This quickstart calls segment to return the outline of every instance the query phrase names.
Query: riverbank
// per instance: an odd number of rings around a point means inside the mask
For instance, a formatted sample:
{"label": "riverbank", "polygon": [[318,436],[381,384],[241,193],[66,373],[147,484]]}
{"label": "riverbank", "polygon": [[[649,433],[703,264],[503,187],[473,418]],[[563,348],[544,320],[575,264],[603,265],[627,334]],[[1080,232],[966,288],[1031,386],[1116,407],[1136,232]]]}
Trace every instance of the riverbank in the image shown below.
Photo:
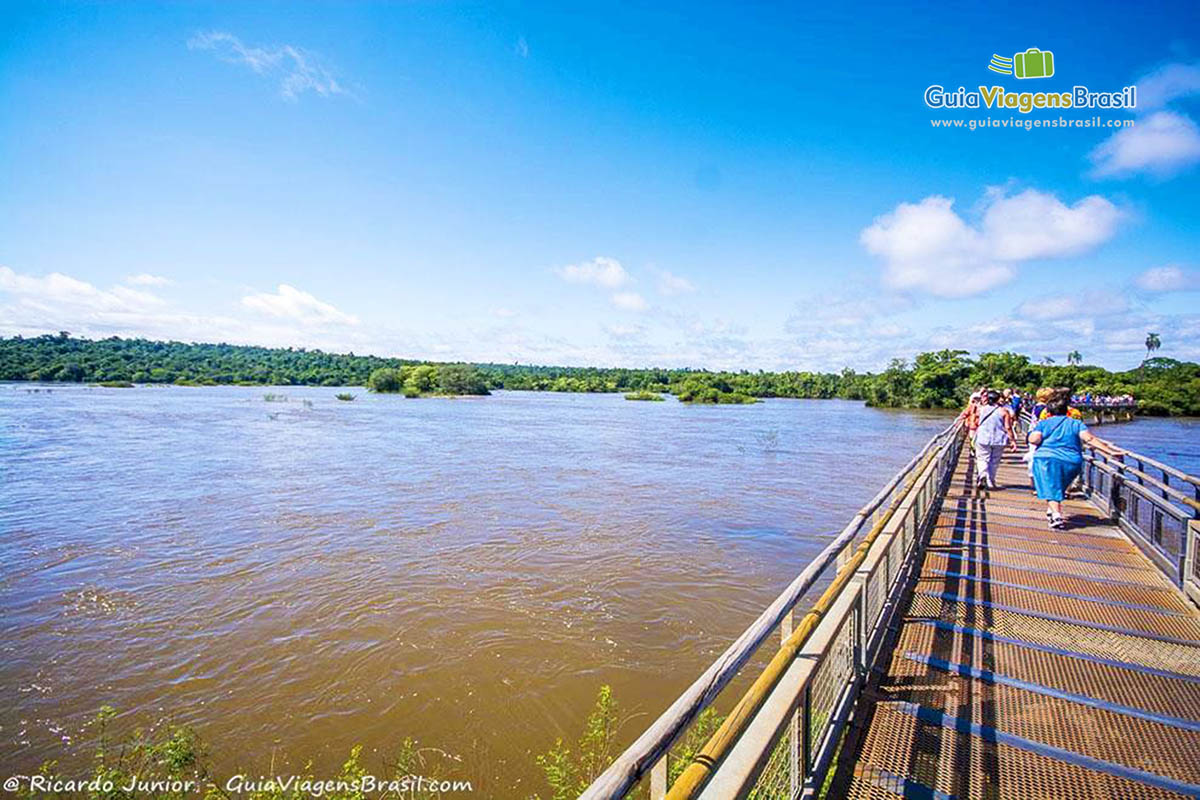
{"label": "riverbank", "polygon": [[852,399],[878,407],[959,409],[977,386],[1004,386],[1029,391],[1041,386],[1067,386],[1077,393],[1113,396],[1128,394],[1138,399],[1139,413],[1152,416],[1200,416],[1200,364],[1153,358],[1131,370],[1114,372],[1090,365],[1038,365],[1022,354],[988,352],[973,358],[960,349],[918,354],[911,363],[897,358],[881,373],[784,371],[780,372],[718,372],[690,369],[561,367],[509,364],[434,362],[290,349],[118,339],[91,340],[51,335],[31,338],[0,338],[0,380],[76,382],[123,382],[188,385],[329,386],[372,386],[380,390],[412,394],[483,394],[496,389],[577,393],[669,393],[681,397],[716,397],[716,402],[747,402],[741,398]]}

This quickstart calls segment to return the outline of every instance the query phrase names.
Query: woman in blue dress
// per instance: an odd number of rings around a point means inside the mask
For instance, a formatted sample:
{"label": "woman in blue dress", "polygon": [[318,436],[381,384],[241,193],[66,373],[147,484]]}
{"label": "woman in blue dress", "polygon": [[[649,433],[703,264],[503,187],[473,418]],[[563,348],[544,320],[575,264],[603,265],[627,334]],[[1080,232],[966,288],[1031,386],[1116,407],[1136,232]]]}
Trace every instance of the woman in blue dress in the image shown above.
{"label": "woman in blue dress", "polygon": [[1051,530],[1064,528],[1062,505],[1066,488],[1080,475],[1082,468],[1082,451],[1084,445],[1092,447],[1112,458],[1118,458],[1125,452],[1090,433],[1086,425],[1080,420],[1068,416],[1069,396],[1064,393],[1056,393],[1047,403],[1048,417],[1039,421],[1029,434],[1029,442],[1037,447],[1031,462],[1034,482],[1038,498],[1047,500],[1047,514]]}

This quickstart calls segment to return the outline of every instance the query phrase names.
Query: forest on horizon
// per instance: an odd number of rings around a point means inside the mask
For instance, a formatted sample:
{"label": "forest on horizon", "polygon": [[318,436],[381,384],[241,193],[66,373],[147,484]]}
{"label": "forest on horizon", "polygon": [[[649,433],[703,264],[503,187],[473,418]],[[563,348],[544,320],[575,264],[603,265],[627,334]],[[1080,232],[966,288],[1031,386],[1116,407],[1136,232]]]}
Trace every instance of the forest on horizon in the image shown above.
{"label": "forest on horizon", "polygon": [[958,408],[978,386],[1007,387],[1028,391],[1044,386],[1063,386],[1080,393],[1134,396],[1142,414],[1200,416],[1200,364],[1150,357],[1134,369],[1118,372],[1084,364],[1076,352],[1066,364],[1035,364],[1028,356],[1007,352],[985,353],[972,357],[964,349],[920,353],[911,360],[894,359],[886,370],[875,373],[843,369],[840,373],[800,371],[711,371],[698,369],[565,367],[486,363],[438,362],[331,353],[316,350],[219,344],[194,344],[113,337],[95,340],[73,337],[64,332],[33,337],[0,338],[0,381],[31,381],[197,385],[328,386],[371,386],[373,373],[389,369],[401,383],[416,375],[431,390],[469,387],[464,393],[485,393],[492,389],[571,392],[661,392],[705,402],[725,402],[727,398],[837,398],[859,400],[878,407]]}

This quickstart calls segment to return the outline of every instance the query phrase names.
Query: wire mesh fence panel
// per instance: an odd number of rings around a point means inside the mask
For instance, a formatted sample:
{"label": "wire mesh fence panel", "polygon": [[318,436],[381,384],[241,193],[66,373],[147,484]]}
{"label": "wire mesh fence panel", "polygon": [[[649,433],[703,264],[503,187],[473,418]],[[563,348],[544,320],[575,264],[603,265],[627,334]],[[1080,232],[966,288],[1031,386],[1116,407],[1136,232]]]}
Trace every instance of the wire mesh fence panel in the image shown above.
{"label": "wire mesh fence panel", "polygon": [[808,709],[808,752],[816,755],[828,731],[829,725],[843,691],[854,677],[855,627],[855,616],[849,613],[843,619],[812,680],[810,691],[811,698]]}
{"label": "wire mesh fence panel", "polygon": [[790,720],[773,745],[770,757],[751,790],[747,796],[752,800],[790,800],[799,788],[799,758],[796,726]]}

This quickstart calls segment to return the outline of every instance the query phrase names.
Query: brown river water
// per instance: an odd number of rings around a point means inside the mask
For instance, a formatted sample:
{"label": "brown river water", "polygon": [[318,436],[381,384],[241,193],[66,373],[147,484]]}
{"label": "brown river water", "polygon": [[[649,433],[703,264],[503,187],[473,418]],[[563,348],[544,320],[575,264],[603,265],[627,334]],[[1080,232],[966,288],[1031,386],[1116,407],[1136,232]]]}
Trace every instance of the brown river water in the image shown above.
{"label": "brown river water", "polygon": [[[522,797],[544,789],[534,758],[558,737],[576,738],[600,684],[611,684],[630,740],[727,645],[948,417],[943,413],[873,410],[854,402],[775,400],[739,408],[625,401],[621,396],[501,392],[489,398],[408,400],[354,390],[355,402],[338,402],[329,388],[102,388],[5,384],[0,389],[0,758],[5,772],[30,771],[47,758],[87,765],[83,725],[103,703],[115,706],[124,729],[168,719],[196,727],[219,769],[264,772],[312,760],[317,776],[332,776],[353,743],[364,744],[364,765],[376,766],[408,737],[438,756],[441,774],[473,781],[476,797]],[[1195,423],[1138,422],[1123,427],[1126,446],[1143,425],[1168,459],[1175,440],[1195,458]]]}

